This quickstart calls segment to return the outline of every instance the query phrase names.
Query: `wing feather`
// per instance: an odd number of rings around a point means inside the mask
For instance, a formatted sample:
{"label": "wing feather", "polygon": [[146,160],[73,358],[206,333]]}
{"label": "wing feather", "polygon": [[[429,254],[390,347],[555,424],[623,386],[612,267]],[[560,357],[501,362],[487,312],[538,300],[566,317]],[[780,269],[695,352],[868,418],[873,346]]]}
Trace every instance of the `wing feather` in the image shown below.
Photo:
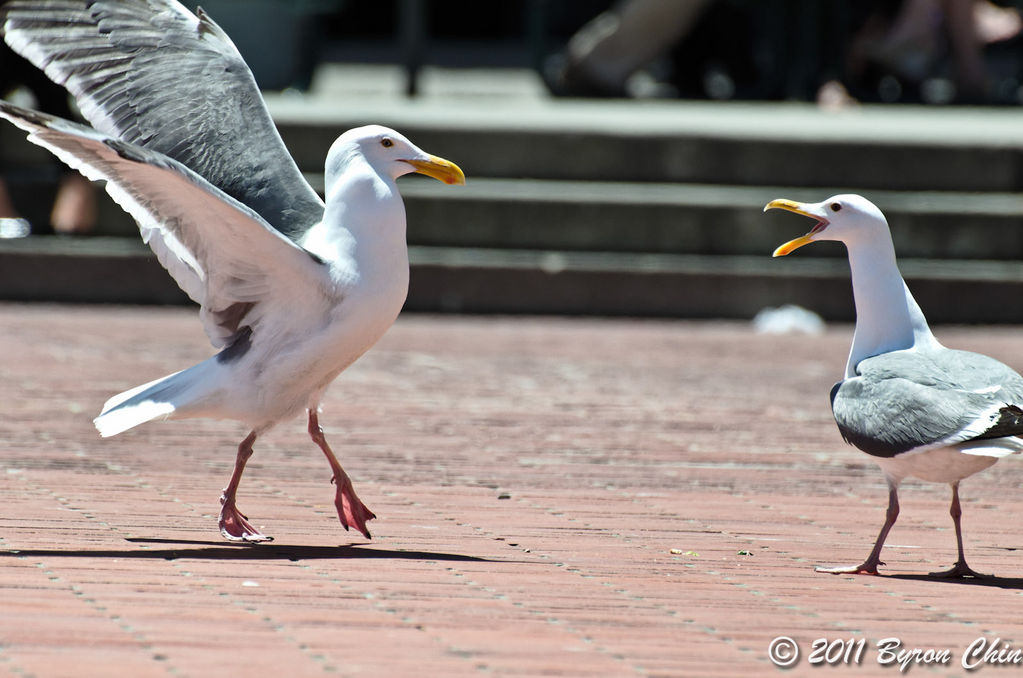
{"label": "wing feather", "polygon": [[221,191],[180,163],[153,151],[105,135],[87,127],[0,101],[0,115],[28,132],[31,141],[52,151],[57,157],[92,180],[106,180],[106,190],[118,204],[137,220],[141,235],[181,288],[201,306],[201,318],[206,332],[215,347],[228,346],[248,328],[257,333],[260,320],[267,315],[296,319],[295,328],[321,321],[337,297],[324,264],[271,227],[259,214]]}
{"label": "wing feather", "polygon": [[857,367],[858,375],[837,384],[832,392],[832,408],[842,436],[850,443],[874,456],[889,457],[915,450],[951,445],[969,441],[1023,435],[1023,377],[1001,362],[980,354],[937,347],[924,352],[909,350],[892,352],[863,360]]}
{"label": "wing feather", "polygon": [[0,21],[6,42],[74,95],[84,116],[100,132],[158,152],[181,163],[235,199],[254,209],[271,225],[296,242],[314,224],[322,219],[323,203],[303,177],[283,143],[269,115],[250,70],[227,35],[204,12],[194,15],[174,0],[10,0],[0,7]]}

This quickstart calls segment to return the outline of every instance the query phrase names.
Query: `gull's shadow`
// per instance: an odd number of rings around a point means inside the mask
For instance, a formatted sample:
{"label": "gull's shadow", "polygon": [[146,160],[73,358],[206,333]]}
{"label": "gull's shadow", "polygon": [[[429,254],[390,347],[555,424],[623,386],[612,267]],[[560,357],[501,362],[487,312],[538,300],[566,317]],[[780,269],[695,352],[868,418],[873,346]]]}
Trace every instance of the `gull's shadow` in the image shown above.
{"label": "gull's shadow", "polygon": [[927,574],[884,574],[883,578],[887,579],[961,585],[1008,589],[1013,590],[1023,590],[1023,578],[993,576],[985,578],[956,578],[938,577]]}
{"label": "gull's shadow", "polygon": [[269,543],[255,544],[227,544],[219,542],[161,539],[131,538],[126,540],[133,543],[154,544],[180,544],[186,548],[137,549],[18,549],[0,550],[0,557],[41,557],[52,558],[67,557],[184,560],[262,560],[269,561],[286,560],[293,561],[335,559],[381,559],[456,562],[508,562],[460,554],[438,552],[368,548],[366,544],[358,544],[330,546],[293,545]]}

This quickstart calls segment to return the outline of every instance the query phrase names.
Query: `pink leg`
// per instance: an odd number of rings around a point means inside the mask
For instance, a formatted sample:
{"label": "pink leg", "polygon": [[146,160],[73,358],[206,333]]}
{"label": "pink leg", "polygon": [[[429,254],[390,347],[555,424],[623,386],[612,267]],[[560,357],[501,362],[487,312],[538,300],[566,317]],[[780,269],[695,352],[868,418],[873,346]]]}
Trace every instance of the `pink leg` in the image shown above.
{"label": "pink leg", "polygon": [[219,521],[220,532],[225,538],[231,541],[258,542],[272,541],[272,537],[261,534],[236,507],[236,493],[246,464],[253,452],[253,444],[256,438],[256,434],[253,430],[242,442],[239,446],[233,473],[228,485],[223,491],[220,501],[222,505]]}
{"label": "pink leg", "polygon": [[886,520],[880,532],[873,548],[867,559],[861,565],[828,568],[820,567],[814,569],[818,572],[836,574],[878,574],[878,566],[885,564],[880,561],[880,554],[888,534],[899,514],[899,506],[897,492],[897,486],[889,480],[889,504],[886,514]]}
{"label": "pink leg", "polygon": [[354,526],[367,538],[372,538],[365,523],[376,517],[359,499],[354,490],[351,480],[343,469],[327,443],[323,431],[318,422],[318,416],[315,410],[310,409],[308,430],[312,439],[320,448],[327,458],[333,472],[332,482],[336,485],[335,505],[342,525],[348,530],[350,526]]}
{"label": "pink leg", "polygon": [[952,484],[952,502],[950,508],[950,514],[953,520],[957,539],[958,559],[954,566],[950,570],[929,573],[933,576],[943,578],[959,578],[970,577],[979,579],[988,578],[992,576],[978,573],[968,566],[965,559],[961,528],[961,518],[962,512],[959,498],[958,481]]}

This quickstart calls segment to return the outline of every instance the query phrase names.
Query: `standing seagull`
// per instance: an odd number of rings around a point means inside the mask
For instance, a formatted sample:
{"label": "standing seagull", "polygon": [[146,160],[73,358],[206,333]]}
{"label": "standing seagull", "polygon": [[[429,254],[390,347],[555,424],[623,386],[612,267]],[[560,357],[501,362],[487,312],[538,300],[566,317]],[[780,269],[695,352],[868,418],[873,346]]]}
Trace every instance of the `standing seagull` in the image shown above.
{"label": "standing seagull", "polygon": [[880,209],[859,195],[840,195],[809,205],[783,199],[771,201],[764,209],[782,209],[816,219],[818,223],[805,235],[778,246],[773,256],[783,256],[804,245],[821,239],[845,242],[850,263],[857,319],[844,379],[830,391],[834,416],[844,439],[875,458],[885,474],[889,488],[889,504],[885,521],[871,553],[860,566],[816,569],[831,573],[877,574],[883,544],[899,513],[897,486],[907,476],[952,485],[951,514],[956,532],[958,560],[950,570],[932,574],[947,577],[981,577],[966,564],[961,531],[961,510],[958,489],[961,480],[994,464],[998,458],[1023,450],[1023,381],[1023,377],[997,360],[975,353],[945,348],[934,338],[923,315],[900,274],[888,225]]}
{"label": "standing seagull", "polygon": [[304,179],[276,131],[249,69],[226,34],[201,9],[196,16],[173,0],[13,0],[0,7],[0,23],[7,43],[71,92],[94,129],[0,102],[0,115],[28,132],[31,139],[92,180],[105,180],[107,193],[137,220],[142,237],[181,288],[200,305],[200,318],[211,342],[220,352],[199,364],[110,398],[95,423],[102,436],[110,436],[156,418],[212,417],[239,420],[252,430],[239,445],[233,474],[221,498],[220,531],[229,541],[268,541],[236,507],[236,491],[256,438],[275,425],[307,411],[309,435],[329,460],[336,489],[335,504],[342,524],[370,536],[365,523],[376,516],[358,499],[351,482],[328,445],[318,421],[319,404],[328,385],[381,337],[394,321],[406,298],[409,272],[403,203],[395,179],[415,171],[451,184],[465,183],[458,166],[422,151],[397,132],[376,125],[354,129],[339,136],[326,155],[325,205]]}

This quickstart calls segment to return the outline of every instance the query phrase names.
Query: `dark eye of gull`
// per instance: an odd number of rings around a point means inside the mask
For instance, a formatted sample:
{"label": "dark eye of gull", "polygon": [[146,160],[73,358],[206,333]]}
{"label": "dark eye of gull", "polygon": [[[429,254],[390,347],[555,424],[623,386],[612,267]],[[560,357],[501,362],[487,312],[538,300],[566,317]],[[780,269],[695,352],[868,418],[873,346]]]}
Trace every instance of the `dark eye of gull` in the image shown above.
{"label": "dark eye of gull", "polygon": [[384,137],[381,141],[382,146],[386,147],[384,148],[389,148],[393,146],[394,142],[390,138]]}
{"label": "dark eye of gull", "polygon": [[839,212],[842,208],[842,204],[838,202],[835,202],[830,205],[830,209],[834,212]]}

